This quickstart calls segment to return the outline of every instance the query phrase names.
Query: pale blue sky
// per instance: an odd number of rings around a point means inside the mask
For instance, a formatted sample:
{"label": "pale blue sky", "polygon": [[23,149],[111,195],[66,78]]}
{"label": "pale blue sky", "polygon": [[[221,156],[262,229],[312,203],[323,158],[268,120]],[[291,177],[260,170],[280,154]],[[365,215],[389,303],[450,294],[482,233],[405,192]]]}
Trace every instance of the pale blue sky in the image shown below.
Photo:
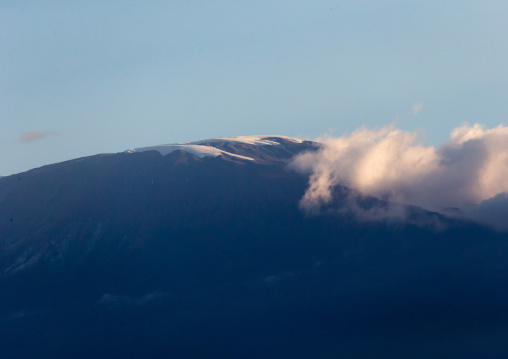
{"label": "pale blue sky", "polygon": [[[165,143],[182,142],[222,136],[273,134],[312,138],[328,133],[339,135],[363,125],[377,127],[391,123],[408,130],[424,129],[428,143],[442,143],[453,128],[467,121],[492,127],[506,122],[508,109],[508,2],[504,1],[320,1],[128,1],[124,0],[56,1],[5,0],[0,3],[0,174],[10,174],[77,157]],[[416,116],[412,109],[416,103],[424,105]]]}

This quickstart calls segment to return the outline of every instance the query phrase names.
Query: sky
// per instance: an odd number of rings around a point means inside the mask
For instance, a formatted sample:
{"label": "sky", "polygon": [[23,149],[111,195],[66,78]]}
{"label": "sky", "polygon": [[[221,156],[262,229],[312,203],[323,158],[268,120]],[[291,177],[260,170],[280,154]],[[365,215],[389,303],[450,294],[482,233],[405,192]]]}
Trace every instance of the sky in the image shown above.
{"label": "sky", "polygon": [[120,152],[131,148],[238,135],[282,135],[311,139],[327,134],[340,137],[364,126],[375,131],[391,124],[404,131],[421,131],[425,144],[438,146],[449,138],[452,131],[465,123],[483,125],[487,129],[506,123],[508,100],[508,1],[393,1],[330,1],[321,0],[305,1],[142,1],[4,0],[0,5],[0,176],[17,173],[48,164],[94,154]]}

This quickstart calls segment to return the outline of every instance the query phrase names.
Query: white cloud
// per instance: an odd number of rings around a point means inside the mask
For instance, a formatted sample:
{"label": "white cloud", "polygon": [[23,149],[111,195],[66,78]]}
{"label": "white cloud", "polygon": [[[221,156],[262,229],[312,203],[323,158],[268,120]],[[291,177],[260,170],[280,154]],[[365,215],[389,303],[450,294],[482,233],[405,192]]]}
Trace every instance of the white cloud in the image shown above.
{"label": "white cloud", "polygon": [[423,108],[423,103],[419,102],[415,103],[414,103],[412,107],[413,116],[417,116],[419,113]]}
{"label": "white cloud", "polygon": [[[364,195],[385,199],[395,203],[408,204],[443,213],[452,213],[451,208],[457,209],[471,217],[480,219],[478,205],[508,190],[508,127],[501,126],[491,129],[487,129],[477,124],[470,126],[466,124],[453,130],[449,140],[439,147],[421,145],[421,133],[404,131],[389,125],[377,131],[361,128],[347,136],[326,139],[318,152],[301,154],[293,162],[293,167],[311,174],[309,187],[301,201],[301,206],[309,211],[321,208],[332,201],[332,190],[335,186],[342,185],[353,189]],[[498,206],[499,201],[483,203],[484,207]]]}

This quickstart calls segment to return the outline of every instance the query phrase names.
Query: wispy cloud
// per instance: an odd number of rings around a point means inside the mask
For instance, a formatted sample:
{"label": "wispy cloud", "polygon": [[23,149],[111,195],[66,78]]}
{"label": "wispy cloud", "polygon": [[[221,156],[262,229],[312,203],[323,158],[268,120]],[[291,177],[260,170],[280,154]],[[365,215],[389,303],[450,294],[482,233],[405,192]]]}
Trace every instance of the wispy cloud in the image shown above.
{"label": "wispy cloud", "polygon": [[166,294],[157,290],[156,292],[149,293],[141,297],[136,298],[132,297],[119,295],[115,295],[107,293],[104,294],[97,303],[101,305],[105,305],[111,307],[119,307],[138,306],[142,306],[155,301],[162,299]]}
{"label": "wispy cloud", "polygon": [[19,140],[23,143],[29,143],[52,136],[57,136],[58,134],[54,132],[49,132],[33,131],[29,131],[20,135]]}
{"label": "wispy cloud", "polygon": [[417,116],[423,108],[423,103],[419,102],[417,102],[413,104],[412,109],[413,116]]}
{"label": "wispy cloud", "polygon": [[488,211],[499,212],[499,206],[504,205],[508,214],[508,198],[499,195],[508,191],[508,128],[501,125],[490,130],[478,124],[471,126],[467,125],[454,129],[449,140],[439,147],[423,146],[420,141],[421,133],[404,131],[391,126],[376,130],[361,128],[349,135],[324,140],[323,146],[318,152],[302,154],[293,161],[293,168],[311,173],[309,187],[301,201],[301,206],[308,211],[322,208],[333,200],[333,187],[344,186],[353,189],[362,195],[371,196],[395,203],[413,205],[447,214],[458,213],[483,222]]}

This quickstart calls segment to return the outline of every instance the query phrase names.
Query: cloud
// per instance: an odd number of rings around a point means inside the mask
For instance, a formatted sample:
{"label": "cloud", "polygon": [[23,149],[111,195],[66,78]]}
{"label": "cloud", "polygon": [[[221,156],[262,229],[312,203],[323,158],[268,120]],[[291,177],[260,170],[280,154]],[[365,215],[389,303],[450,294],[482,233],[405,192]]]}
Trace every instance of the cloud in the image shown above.
{"label": "cloud", "polygon": [[38,140],[51,136],[56,136],[57,134],[53,132],[47,132],[33,131],[29,131],[20,135],[20,142],[26,143],[30,143],[34,141]]}
{"label": "cloud", "polygon": [[415,103],[414,103],[412,107],[413,116],[417,116],[419,113],[423,108],[423,103],[419,102]]}
{"label": "cloud", "polygon": [[499,230],[505,231],[508,230],[508,193],[501,193],[482,202],[477,206],[472,206],[464,210],[464,216],[471,219],[491,226]]}
{"label": "cloud", "polygon": [[361,128],[351,134],[336,138],[325,139],[320,151],[306,153],[296,157],[292,164],[293,168],[310,174],[309,186],[301,202],[301,206],[308,211],[321,210],[333,201],[333,189],[337,186],[344,186],[352,189],[362,196],[372,196],[392,203],[417,206],[429,210],[451,215],[459,213],[470,218],[485,222],[486,215],[479,215],[502,202],[508,204],[508,200],[494,199],[508,190],[508,128],[501,125],[492,129],[487,129],[478,124],[471,126],[466,124],[453,130],[449,140],[438,147],[421,145],[421,132],[408,132],[389,126],[376,130]]}

